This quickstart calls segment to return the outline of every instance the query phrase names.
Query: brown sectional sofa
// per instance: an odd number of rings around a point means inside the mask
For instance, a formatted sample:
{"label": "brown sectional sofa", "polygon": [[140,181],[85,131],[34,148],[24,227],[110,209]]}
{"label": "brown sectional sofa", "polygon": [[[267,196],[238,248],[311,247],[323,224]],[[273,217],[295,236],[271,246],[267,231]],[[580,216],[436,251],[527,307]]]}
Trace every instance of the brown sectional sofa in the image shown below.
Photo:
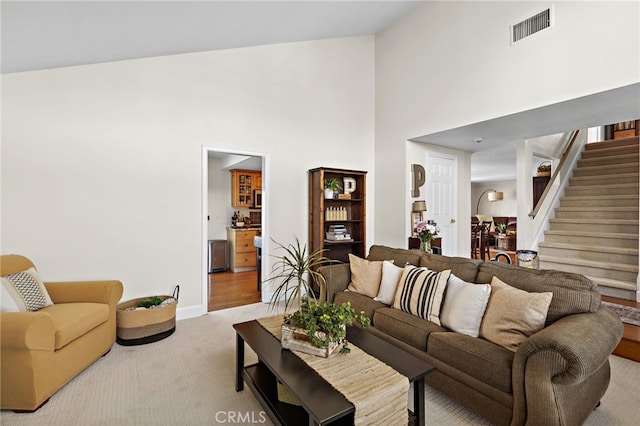
{"label": "brown sectional sofa", "polygon": [[480,337],[476,338],[455,332],[360,294],[345,290],[351,280],[350,264],[340,264],[322,267],[319,271],[327,281],[321,289],[321,299],[340,303],[349,301],[357,311],[363,310],[372,320],[370,331],[433,364],[437,370],[425,378],[429,385],[495,423],[503,425],[578,425],[585,421],[606,391],[610,378],[609,356],[622,337],[623,326],[619,318],[600,304],[600,295],[594,284],[584,276],[556,271],[531,270],[501,263],[427,254],[418,250],[397,249],[381,246],[372,246],[367,260],[393,260],[395,265],[425,266],[434,271],[451,270],[458,278],[473,283],[490,283],[494,276],[514,287],[530,292],[552,292],[553,296],[543,329],[530,337],[514,352]]}

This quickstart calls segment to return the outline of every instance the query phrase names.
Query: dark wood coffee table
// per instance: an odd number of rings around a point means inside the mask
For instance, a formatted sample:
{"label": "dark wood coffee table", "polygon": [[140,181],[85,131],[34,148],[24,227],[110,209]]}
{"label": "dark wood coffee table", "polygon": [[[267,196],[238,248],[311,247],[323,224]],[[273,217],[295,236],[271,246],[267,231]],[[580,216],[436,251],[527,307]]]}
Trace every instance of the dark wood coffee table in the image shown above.
{"label": "dark wood coffee table", "polygon": [[[236,391],[242,391],[246,383],[271,419],[275,424],[292,425],[353,425],[355,408],[341,393],[336,390],[303,361],[289,350],[282,349],[281,342],[260,325],[256,320],[232,325],[236,331]],[[412,415],[417,425],[425,425],[424,386],[424,377],[435,369],[429,363],[400,349],[379,337],[360,328],[350,327],[347,333],[347,340],[396,370],[414,384],[414,411]],[[296,406],[280,402],[277,396],[276,379],[286,386],[302,405]],[[258,357],[258,363],[244,366],[244,347],[245,341]]]}

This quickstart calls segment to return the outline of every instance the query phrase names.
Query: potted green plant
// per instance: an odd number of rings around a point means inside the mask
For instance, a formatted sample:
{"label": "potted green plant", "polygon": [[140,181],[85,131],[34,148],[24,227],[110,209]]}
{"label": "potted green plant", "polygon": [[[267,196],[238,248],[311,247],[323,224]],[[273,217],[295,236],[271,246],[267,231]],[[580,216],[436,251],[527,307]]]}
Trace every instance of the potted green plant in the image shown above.
{"label": "potted green plant", "polygon": [[338,180],[336,177],[332,177],[334,178],[325,178],[324,181],[324,185],[325,199],[332,199],[335,197],[335,193],[342,189]]}
{"label": "potted green plant", "polygon": [[362,311],[357,315],[349,303],[338,305],[327,302],[317,302],[311,283],[315,280],[322,285],[324,278],[316,269],[321,266],[336,262],[323,256],[325,250],[321,249],[308,253],[306,245],[301,245],[296,237],[295,243],[285,246],[274,241],[277,250],[283,250],[285,254],[273,256],[278,259],[273,268],[273,274],[264,282],[277,281],[270,303],[273,308],[280,300],[284,300],[286,313],[297,302],[297,311],[285,314],[282,329],[282,347],[326,357],[341,344],[340,353],[350,352],[346,338],[346,326],[350,326],[355,321],[364,327],[368,326],[370,322]]}

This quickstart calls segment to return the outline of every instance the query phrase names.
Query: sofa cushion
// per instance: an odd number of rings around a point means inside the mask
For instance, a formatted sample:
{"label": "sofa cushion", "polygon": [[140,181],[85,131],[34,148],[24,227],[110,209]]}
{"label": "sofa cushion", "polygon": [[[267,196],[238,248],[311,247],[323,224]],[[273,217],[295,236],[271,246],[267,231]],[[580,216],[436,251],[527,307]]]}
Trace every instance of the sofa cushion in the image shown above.
{"label": "sofa cushion", "polygon": [[53,304],[45,286],[34,268],[32,267],[27,270],[6,275],[0,278],[2,289],[2,312],[17,312],[36,311]]}
{"label": "sofa cushion", "polygon": [[431,332],[443,332],[448,330],[433,323],[397,309],[385,307],[376,310],[373,316],[373,326],[377,329],[410,345],[424,351],[427,347],[427,341]]}
{"label": "sofa cushion", "polygon": [[40,312],[46,312],[51,316],[54,324],[55,334],[55,350],[59,349],[108,320],[109,312],[109,305],[100,303],[59,303],[43,308]]}
{"label": "sofa cushion", "polygon": [[393,306],[394,308],[399,309],[440,325],[440,311],[448,279],[450,275],[451,271],[446,271],[438,272],[423,268],[407,265],[405,267],[397,289]]}
{"label": "sofa cushion", "polygon": [[447,286],[445,297],[441,311],[440,318],[442,325],[454,331],[468,335],[472,337],[478,337],[481,323],[485,312],[491,291],[491,286],[488,284],[475,284],[464,281],[451,273]]}
{"label": "sofa cushion", "polygon": [[420,258],[424,252],[420,250],[412,250],[393,248],[377,245],[373,245],[370,249],[367,259],[376,261],[393,260],[395,265],[403,267],[407,264],[418,266],[420,262]]}
{"label": "sofa cushion", "polygon": [[538,293],[531,293],[510,286],[494,276],[491,283],[491,294],[484,318],[480,330],[480,336],[490,341],[515,352],[522,343],[530,336],[541,330],[544,326],[549,305],[552,299],[552,292]]}
{"label": "sofa cushion", "polygon": [[553,292],[553,297],[547,315],[546,326],[565,316],[576,313],[595,312],[600,305],[600,294],[592,281],[581,275],[572,273],[550,270],[536,270],[519,267],[501,262],[487,262],[481,264],[478,272],[477,283],[489,283],[494,276],[514,287],[530,292]]}
{"label": "sofa cushion", "polygon": [[432,332],[429,338],[427,353],[437,359],[466,374],[507,393],[512,393],[512,368],[514,353],[500,346],[484,340],[457,333],[447,332],[448,333]]}
{"label": "sofa cushion", "polygon": [[333,302],[338,305],[343,303],[350,302],[352,307],[357,314],[363,311],[366,316],[371,320],[373,319],[374,311],[380,308],[387,307],[389,306],[361,294],[349,291],[343,291],[335,294]]}
{"label": "sofa cushion", "polygon": [[349,291],[355,292],[374,298],[378,293],[382,276],[382,261],[370,261],[359,257],[350,253],[348,254],[351,273],[351,281],[348,286]]}
{"label": "sofa cushion", "polygon": [[388,261],[384,260],[382,268],[382,277],[379,290],[374,300],[390,305],[393,303],[396,291],[403,272],[405,268],[396,266],[392,261]]}
{"label": "sofa cushion", "polygon": [[420,259],[419,266],[426,267],[432,270],[437,271],[451,270],[451,272],[461,279],[468,282],[475,282],[479,267],[483,262],[479,260],[459,257],[451,257],[432,254],[428,253],[424,253]]}

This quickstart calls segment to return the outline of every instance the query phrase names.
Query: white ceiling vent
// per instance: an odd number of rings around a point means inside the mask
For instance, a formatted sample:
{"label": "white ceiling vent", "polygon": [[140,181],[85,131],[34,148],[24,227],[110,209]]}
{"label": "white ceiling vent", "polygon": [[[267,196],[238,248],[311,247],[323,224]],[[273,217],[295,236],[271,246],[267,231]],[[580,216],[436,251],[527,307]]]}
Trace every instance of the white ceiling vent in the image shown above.
{"label": "white ceiling vent", "polygon": [[541,31],[552,27],[552,8],[550,7],[541,12],[522,21],[511,26],[511,44],[514,44]]}

